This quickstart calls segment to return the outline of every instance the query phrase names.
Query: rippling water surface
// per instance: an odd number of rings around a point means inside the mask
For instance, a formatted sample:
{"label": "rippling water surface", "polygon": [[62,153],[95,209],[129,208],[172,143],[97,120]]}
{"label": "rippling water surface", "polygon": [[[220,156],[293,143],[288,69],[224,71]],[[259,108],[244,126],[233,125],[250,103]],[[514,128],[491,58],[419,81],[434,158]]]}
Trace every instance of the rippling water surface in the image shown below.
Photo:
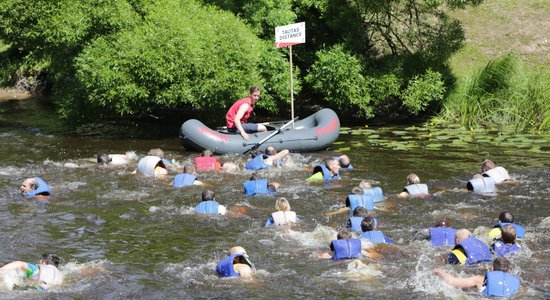
{"label": "rippling water surface", "polygon": [[[210,172],[200,174],[200,179],[216,192],[218,201],[240,214],[229,216],[204,218],[193,214],[189,209],[200,201],[200,187],[173,190],[168,181],[141,178],[132,174],[136,161],[125,167],[112,168],[95,165],[96,153],[121,153],[133,151],[142,156],[151,148],[161,147],[173,162],[170,172],[171,177],[181,171],[183,164],[192,162],[196,154],[182,149],[177,138],[178,128],[172,128],[173,136],[162,126],[147,128],[151,131],[160,130],[166,138],[153,138],[132,134],[133,138],[103,138],[78,136],[64,131],[50,111],[35,100],[0,103],[0,227],[0,265],[15,260],[35,262],[43,252],[54,252],[63,258],[63,269],[67,274],[67,285],[43,292],[0,289],[0,298],[94,298],[109,299],[132,298],[155,299],[178,298],[302,298],[306,299],[363,297],[409,299],[437,299],[453,297],[480,298],[475,291],[458,291],[443,284],[430,273],[433,268],[441,266],[461,276],[484,274],[480,269],[445,266],[437,257],[446,254],[450,249],[433,249],[417,234],[443,216],[448,218],[454,226],[467,228],[483,239],[501,211],[510,210],[527,230],[523,256],[512,258],[513,272],[521,278],[524,289],[520,297],[537,299],[550,297],[550,236],[550,212],[548,180],[550,176],[550,137],[541,135],[526,135],[503,132],[473,132],[457,129],[432,129],[423,127],[343,128],[340,138],[330,150],[344,152],[351,157],[355,170],[342,173],[343,180],[329,190],[321,185],[306,183],[307,170],[334,152],[292,154],[294,166],[264,172],[265,176],[282,184],[279,195],[289,198],[292,207],[304,221],[288,230],[263,228],[266,219],[274,209],[275,197],[243,197],[241,184],[251,175],[246,169],[234,174]],[[381,187],[389,198],[376,211],[383,232],[395,241],[396,246],[380,248],[383,258],[337,262],[317,258],[317,253],[327,249],[330,242],[345,224],[348,215],[326,217],[326,213],[342,207],[347,193],[364,178]],[[463,191],[467,179],[480,168],[480,162],[489,157],[506,168],[520,184],[500,186],[497,195],[479,196]],[[254,280],[217,279],[213,271],[217,263],[227,255],[226,250],[237,243],[246,248],[258,271]],[[22,198],[17,189],[25,177],[39,176],[51,185],[54,195],[45,201]],[[398,199],[393,196],[402,190],[406,176],[412,172],[417,173],[436,195],[426,199]],[[220,161],[232,161],[244,166],[245,156],[221,156]]]}

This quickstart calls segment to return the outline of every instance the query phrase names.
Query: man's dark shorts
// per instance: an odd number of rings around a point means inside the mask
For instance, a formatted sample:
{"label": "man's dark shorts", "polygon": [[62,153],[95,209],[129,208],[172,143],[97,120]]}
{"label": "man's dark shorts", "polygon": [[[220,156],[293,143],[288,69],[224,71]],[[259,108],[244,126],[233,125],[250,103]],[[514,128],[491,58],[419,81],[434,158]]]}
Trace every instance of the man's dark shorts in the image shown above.
{"label": "man's dark shorts", "polygon": [[[258,124],[250,123],[243,123],[245,124],[241,124],[243,128],[246,133],[253,133],[258,132]],[[238,129],[236,128],[228,128],[228,131],[232,133],[238,133]]]}

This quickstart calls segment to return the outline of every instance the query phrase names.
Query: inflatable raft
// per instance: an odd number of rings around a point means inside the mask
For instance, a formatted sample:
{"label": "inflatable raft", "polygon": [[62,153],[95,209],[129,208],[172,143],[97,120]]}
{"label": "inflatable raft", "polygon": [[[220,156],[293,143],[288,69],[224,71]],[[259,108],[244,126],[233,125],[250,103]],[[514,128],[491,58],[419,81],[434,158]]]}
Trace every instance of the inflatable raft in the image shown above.
{"label": "inflatable raft", "polygon": [[[214,130],[208,127],[201,122],[195,119],[191,119],[184,122],[180,129],[180,139],[182,143],[186,148],[193,149],[200,151],[207,149],[211,150],[218,154],[237,153],[244,153],[257,146],[259,150],[263,152],[269,146],[274,146],[277,150],[286,149],[292,152],[305,152],[321,150],[326,148],[332,144],[339,136],[340,125],[339,118],[333,110],[325,108],[304,119],[294,121],[294,128],[291,126],[285,126],[281,129],[267,125],[269,131],[249,134],[250,139],[246,142],[239,133],[228,133],[227,130]],[[271,135],[270,139],[264,140]],[[257,144],[264,141],[261,145]]]}

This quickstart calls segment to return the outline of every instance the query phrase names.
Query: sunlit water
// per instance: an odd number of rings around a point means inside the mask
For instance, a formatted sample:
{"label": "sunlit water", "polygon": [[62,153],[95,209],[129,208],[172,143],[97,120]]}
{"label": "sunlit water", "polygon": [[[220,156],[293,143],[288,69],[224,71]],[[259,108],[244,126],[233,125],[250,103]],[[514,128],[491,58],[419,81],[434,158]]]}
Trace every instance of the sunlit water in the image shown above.
{"label": "sunlit water", "polygon": [[[0,298],[89,298],[102,299],[231,298],[318,299],[366,297],[403,299],[480,298],[475,290],[460,291],[445,285],[431,274],[432,269],[441,266],[455,274],[466,276],[483,273],[481,269],[445,266],[437,257],[445,255],[450,249],[435,249],[419,237],[418,232],[429,227],[440,217],[447,217],[456,228],[466,227],[483,239],[501,211],[508,210],[515,214],[517,222],[526,227],[527,237],[523,243],[524,255],[512,259],[513,273],[521,278],[524,289],[520,297],[537,299],[550,297],[550,236],[550,187],[550,140],[548,136],[437,130],[424,128],[346,128],[332,150],[341,150],[351,157],[355,170],[342,173],[343,180],[331,189],[323,189],[323,185],[306,183],[307,169],[334,152],[292,154],[295,163],[292,167],[264,172],[269,178],[283,184],[279,195],[289,198],[292,207],[304,221],[288,230],[263,228],[266,219],[274,209],[275,197],[243,197],[242,184],[251,173],[241,169],[247,158],[238,155],[222,156],[219,160],[240,163],[241,171],[235,174],[208,172],[199,175],[216,193],[218,201],[230,208],[239,208],[242,216],[198,217],[190,209],[199,202],[201,187],[174,190],[169,181],[145,179],[132,174],[136,161],[126,167],[112,168],[96,165],[93,159],[97,153],[123,153],[130,150],[142,156],[151,148],[161,147],[173,162],[169,175],[177,174],[185,163],[191,163],[196,153],[184,150],[177,139],[178,127],[174,126],[172,135],[163,127],[149,127],[148,131],[163,130],[162,138],[112,138],[78,137],[61,131],[52,114],[32,101],[0,103],[0,193],[0,265],[15,260],[35,262],[43,252],[55,252],[64,259],[62,269],[67,275],[67,285],[46,292],[7,290],[8,283],[18,283],[16,276],[5,276]],[[328,218],[325,213],[342,208],[347,192],[364,178],[381,187],[389,197],[377,212],[381,230],[395,241],[396,247],[380,249],[384,257],[378,260],[335,261],[319,259],[317,253],[328,250],[328,245],[348,219],[346,213]],[[464,191],[467,179],[477,172],[484,158],[490,158],[507,168],[520,184],[500,186],[497,196],[479,196]],[[214,272],[215,265],[227,255],[227,248],[238,244],[245,247],[258,270],[253,280],[219,279]],[[436,195],[426,199],[399,200],[392,196],[402,190],[405,178],[411,172],[416,172]],[[17,189],[25,177],[40,176],[51,185],[54,195],[44,202],[23,198]]]}

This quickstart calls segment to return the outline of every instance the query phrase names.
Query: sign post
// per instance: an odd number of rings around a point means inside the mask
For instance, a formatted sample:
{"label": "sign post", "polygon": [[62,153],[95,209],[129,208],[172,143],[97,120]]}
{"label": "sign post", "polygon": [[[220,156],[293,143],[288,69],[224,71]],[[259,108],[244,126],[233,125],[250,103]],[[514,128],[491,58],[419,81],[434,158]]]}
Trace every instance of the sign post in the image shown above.
{"label": "sign post", "polygon": [[290,85],[291,107],[291,112],[292,128],[294,128],[294,102],[293,79],[292,46],[298,44],[305,43],[305,22],[300,22],[302,23],[297,23],[283,26],[275,27],[275,43],[277,48],[289,47],[289,51],[290,75]]}

